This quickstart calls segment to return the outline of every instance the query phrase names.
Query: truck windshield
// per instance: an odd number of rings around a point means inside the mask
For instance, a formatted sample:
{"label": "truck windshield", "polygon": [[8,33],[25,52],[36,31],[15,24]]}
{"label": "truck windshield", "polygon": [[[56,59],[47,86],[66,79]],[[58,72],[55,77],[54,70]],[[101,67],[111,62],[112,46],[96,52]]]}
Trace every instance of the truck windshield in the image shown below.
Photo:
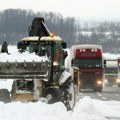
{"label": "truck windshield", "polygon": [[101,68],[102,66],[102,59],[98,58],[92,59],[94,58],[90,59],[76,59],[75,62],[76,66],[80,68]]}

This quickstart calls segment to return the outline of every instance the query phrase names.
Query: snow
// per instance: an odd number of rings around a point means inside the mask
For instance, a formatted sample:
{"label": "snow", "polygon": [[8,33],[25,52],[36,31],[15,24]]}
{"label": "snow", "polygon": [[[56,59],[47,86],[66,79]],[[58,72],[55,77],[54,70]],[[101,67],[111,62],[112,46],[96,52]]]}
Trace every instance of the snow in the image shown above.
{"label": "snow", "polygon": [[[109,120],[109,117],[115,118],[119,118],[118,120],[120,119],[120,102],[118,101],[105,101],[89,98],[91,97],[87,96],[82,98],[82,97],[77,101],[73,111],[67,111],[66,108],[63,103],[59,102],[54,104],[47,104],[43,102],[40,101],[36,102],[29,102],[25,103],[21,102],[15,102],[4,104],[6,103],[0,102],[0,120]],[[4,81],[0,81],[0,89],[3,88],[8,88],[9,92],[11,90],[12,80],[8,80]],[[12,49],[10,48],[10,53]],[[116,119],[111,119],[114,120]]]}
{"label": "snow", "polygon": [[80,33],[84,35],[86,35],[91,36],[92,34],[92,32],[90,31],[81,31]]}
{"label": "snow", "polygon": [[[0,102],[0,120],[39,120],[109,120],[105,117],[120,118],[120,102],[118,101],[105,101],[93,99],[87,96],[82,98],[77,101],[73,111],[67,111],[66,108],[63,103],[59,102],[54,104],[47,104],[43,102],[39,101],[40,102],[30,102],[26,103],[18,102],[14,102],[5,104],[2,102]],[[10,81],[1,81],[0,84],[0,88],[9,88],[10,91],[10,89],[12,81],[8,80]]]}
{"label": "snow", "polygon": [[23,61],[32,62],[33,60],[37,62],[44,60],[42,61],[45,61],[49,59],[45,56],[46,57],[40,57],[36,55],[34,54],[36,53],[30,53],[27,51],[22,53],[22,54],[18,52],[18,50],[16,46],[10,46],[9,45],[8,50],[10,54],[9,56],[7,53],[1,53],[0,56],[0,62],[8,62],[6,61],[12,62],[16,62],[14,61],[21,62],[25,62]]}
{"label": "snow", "polygon": [[120,58],[120,54],[113,54],[107,53],[103,53],[103,57],[106,59],[116,59]]}
{"label": "snow", "polygon": [[107,61],[106,63],[106,67],[118,67],[118,61],[117,61],[119,57],[120,59],[120,54],[113,54],[107,53],[103,53],[103,57],[107,60],[114,60],[112,61]]}
{"label": "snow", "polygon": [[86,96],[86,97],[79,99],[79,100],[76,104],[73,111],[67,111],[66,108],[63,103],[60,102],[52,104],[47,104],[40,101],[35,103],[29,102],[28,103],[16,102],[4,104],[3,102],[0,102],[0,120],[38,120],[109,120],[105,117],[120,118],[120,102],[116,101],[104,101],[100,100],[92,99],[91,98]]}

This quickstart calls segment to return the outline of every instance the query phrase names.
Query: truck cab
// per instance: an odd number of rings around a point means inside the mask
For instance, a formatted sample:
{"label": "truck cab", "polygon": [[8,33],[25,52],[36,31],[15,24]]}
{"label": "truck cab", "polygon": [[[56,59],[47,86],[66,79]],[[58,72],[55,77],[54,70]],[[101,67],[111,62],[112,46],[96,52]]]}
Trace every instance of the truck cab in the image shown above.
{"label": "truck cab", "polygon": [[100,91],[101,93],[103,86],[104,70],[103,63],[102,50],[102,46],[98,45],[73,45],[71,48],[70,53],[71,57],[70,58],[71,64],[70,62],[71,66],[78,67],[79,69],[79,74],[80,82],[79,80],[80,85],[80,89],[84,89],[91,88],[95,91]]}

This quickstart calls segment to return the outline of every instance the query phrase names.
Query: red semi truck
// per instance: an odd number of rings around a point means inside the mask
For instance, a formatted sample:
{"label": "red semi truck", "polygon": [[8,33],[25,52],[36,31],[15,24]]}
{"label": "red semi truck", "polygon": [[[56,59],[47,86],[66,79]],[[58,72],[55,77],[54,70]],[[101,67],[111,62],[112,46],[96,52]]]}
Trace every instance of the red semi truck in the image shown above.
{"label": "red semi truck", "polygon": [[79,69],[80,80],[79,83],[80,85],[80,89],[92,88],[95,91],[97,91],[101,92],[103,87],[104,72],[103,61],[102,50],[102,46],[100,45],[89,45],[83,44],[85,45],[73,45],[70,50],[70,68],[69,66],[70,71],[72,71],[71,67],[78,67]]}

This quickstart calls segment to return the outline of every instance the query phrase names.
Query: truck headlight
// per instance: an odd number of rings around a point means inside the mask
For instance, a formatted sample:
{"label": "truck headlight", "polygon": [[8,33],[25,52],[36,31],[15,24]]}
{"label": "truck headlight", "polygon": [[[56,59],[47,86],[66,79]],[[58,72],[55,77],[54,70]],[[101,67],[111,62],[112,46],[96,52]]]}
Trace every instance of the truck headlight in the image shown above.
{"label": "truck headlight", "polygon": [[103,81],[106,83],[108,83],[108,80],[106,79]]}
{"label": "truck headlight", "polygon": [[118,83],[120,83],[120,78],[119,78],[115,81]]}
{"label": "truck headlight", "polygon": [[97,82],[98,85],[101,85],[102,83],[101,79],[100,81],[99,79]]}

